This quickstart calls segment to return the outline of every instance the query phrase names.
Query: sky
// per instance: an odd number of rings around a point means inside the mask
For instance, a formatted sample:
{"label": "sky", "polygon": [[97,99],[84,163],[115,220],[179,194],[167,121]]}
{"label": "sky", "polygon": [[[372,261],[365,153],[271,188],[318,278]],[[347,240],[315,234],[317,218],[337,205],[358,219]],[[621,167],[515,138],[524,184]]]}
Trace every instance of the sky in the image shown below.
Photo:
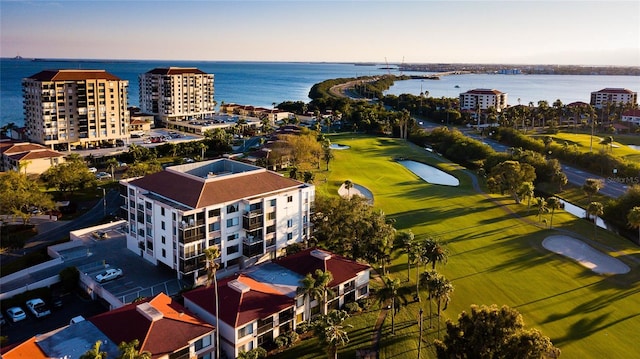
{"label": "sky", "polygon": [[340,1],[336,0],[260,1],[221,1],[211,0],[189,1],[114,1],[86,0],[82,1],[0,0],[0,57],[103,59],[226,61],[267,61],[413,63],[482,63],[640,66],[640,1],[428,1]]}

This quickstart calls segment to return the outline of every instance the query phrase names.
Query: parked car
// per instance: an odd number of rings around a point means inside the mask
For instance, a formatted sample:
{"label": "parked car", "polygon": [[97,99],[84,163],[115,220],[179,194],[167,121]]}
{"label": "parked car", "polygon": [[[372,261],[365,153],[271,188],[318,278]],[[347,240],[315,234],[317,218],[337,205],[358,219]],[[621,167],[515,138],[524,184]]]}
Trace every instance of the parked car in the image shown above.
{"label": "parked car", "polygon": [[112,178],[111,174],[110,174],[106,172],[100,172],[96,174],[96,179],[99,179],[97,180]]}
{"label": "parked car", "polygon": [[10,320],[15,323],[16,322],[26,319],[26,313],[19,307],[12,307],[6,310],[7,314]]}
{"label": "parked car", "polygon": [[89,170],[89,172],[94,173],[98,172],[97,171],[97,168],[93,167],[90,167]]}
{"label": "parked car", "polygon": [[38,318],[41,318],[51,314],[51,312],[49,308],[48,308],[43,300],[39,298],[35,298],[35,299],[28,300],[26,303],[27,308]]}
{"label": "parked car", "polygon": [[102,283],[119,278],[119,277],[123,276],[123,272],[122,269],[116,268],[112,268],[104,271],[99,274],[95,277],[97,282]]}

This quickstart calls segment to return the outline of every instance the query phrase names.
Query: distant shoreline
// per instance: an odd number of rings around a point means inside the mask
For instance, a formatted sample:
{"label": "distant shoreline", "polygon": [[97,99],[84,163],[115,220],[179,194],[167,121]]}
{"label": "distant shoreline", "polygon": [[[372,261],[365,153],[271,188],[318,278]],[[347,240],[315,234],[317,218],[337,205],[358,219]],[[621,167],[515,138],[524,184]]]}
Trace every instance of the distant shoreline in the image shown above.
{"label": "distant shoreline", "polygon": [[45,62],[45,61],[68,62],[74,62],[78,63],[87,62],[118,63],[153,62],[168,62],[172,61],[181,62],[242,63],[281,63],[334,64],[348,64],[356,66],[380,66],[379,69],[391,71],[424,72],[434,72],[438,73],[462,71],[469,73],[500,73],[500,71],[520,71],[514,74],[533,74],[583,75],[607,75],[640,76],[640,66],[617,66],[595,65],[565,65],[543,64],[493,64],[471,63],[438,63],[386,64],[379,62],[317,61],[254,61],[202,60],[167,60],[157,59],[153,60],[145,59],[81,59],[59,58],[28,58],[17,56],[15,57],[1,57],[2,60]]}

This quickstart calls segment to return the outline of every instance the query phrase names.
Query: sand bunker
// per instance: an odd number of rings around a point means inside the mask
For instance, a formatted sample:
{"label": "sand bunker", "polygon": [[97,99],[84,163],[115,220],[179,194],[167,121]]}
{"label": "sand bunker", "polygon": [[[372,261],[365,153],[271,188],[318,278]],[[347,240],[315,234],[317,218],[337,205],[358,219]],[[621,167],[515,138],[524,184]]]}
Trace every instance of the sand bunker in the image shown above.
{"label": "sand bunker", "polygon": [[631,270],[628,266],[616,258],[612,257],[597,250],[582,241],[569,236],[559,235],[546,237],[541,244],[547,249],[554,252],[573,259],[577,261],[582,265],[599,274],[622,274],[627,273]]}
{"label": "sand bunker", "polygon": [[355,195],[368,199],[372,204],[373,200],[373,195],[371,191],[364,187],[358,184],[352,183],[352,187],[348,190],[343,183],[338,190],[338,194],[342,197],[346,198],[350,198]]}
{"label": "sand bunker", "polygon": [[339,150],[343,150],[348,149],[351,147],[349,146],[337,144],[331,144],[330,147],[330,149]]}
{"label": "sand bunker", "polygon": [[447,173],[436,168],[419,162],[408,160],[402,160],[397,162],[399,163],[421,178],[425,181],[432,184],[444,185],[451,186],[459,186],[459,180],[455,177]]}

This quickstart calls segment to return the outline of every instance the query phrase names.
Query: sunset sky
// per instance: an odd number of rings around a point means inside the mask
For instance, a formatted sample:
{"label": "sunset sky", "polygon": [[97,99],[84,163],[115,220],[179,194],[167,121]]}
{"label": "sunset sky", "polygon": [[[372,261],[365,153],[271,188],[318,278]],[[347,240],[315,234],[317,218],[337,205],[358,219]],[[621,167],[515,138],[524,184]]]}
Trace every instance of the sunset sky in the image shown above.
{"label": "sunset sky", "polygon": [[634,1],[392,1],[220,1],[208,0],[181,2],[175,1],[0,1],[0,53],[1,57],[112,59],[139,59],[235,61],[308,61],[365,62],[414,63],[478,63],[623,65],[640,66],[640,1]]}

